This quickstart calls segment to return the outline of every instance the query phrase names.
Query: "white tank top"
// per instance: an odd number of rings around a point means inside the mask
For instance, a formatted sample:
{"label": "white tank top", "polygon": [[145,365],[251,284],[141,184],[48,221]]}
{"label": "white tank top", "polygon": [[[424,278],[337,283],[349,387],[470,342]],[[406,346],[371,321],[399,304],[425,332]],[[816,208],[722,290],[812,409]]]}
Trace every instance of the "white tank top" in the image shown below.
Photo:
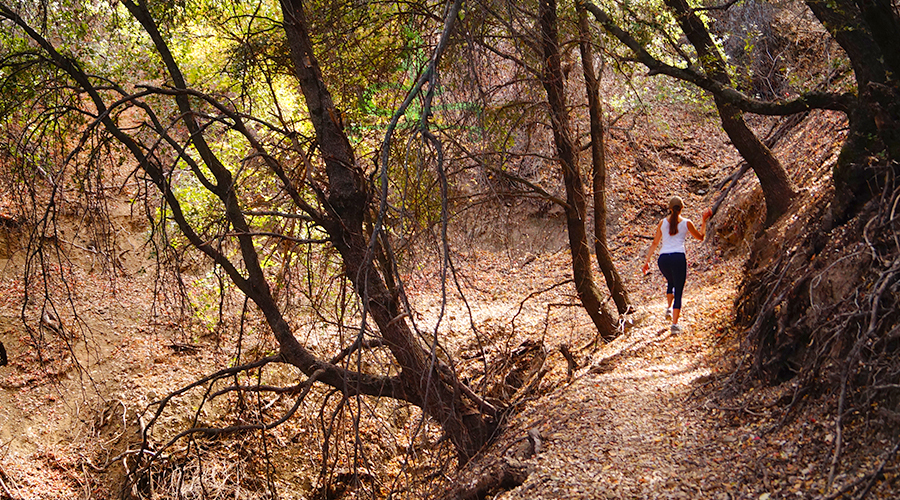
{"label": "white tank top", "polygon": [[661,228],[662,236],[662,241],[660,250],[660,254],[675,253],[685,253],[685,240],[688,232],[687,225],[688,219],[682,219],[678,224],[678,232],[674,235],[669,235],[669,229],[670,225],[667,217],[662,222]]}

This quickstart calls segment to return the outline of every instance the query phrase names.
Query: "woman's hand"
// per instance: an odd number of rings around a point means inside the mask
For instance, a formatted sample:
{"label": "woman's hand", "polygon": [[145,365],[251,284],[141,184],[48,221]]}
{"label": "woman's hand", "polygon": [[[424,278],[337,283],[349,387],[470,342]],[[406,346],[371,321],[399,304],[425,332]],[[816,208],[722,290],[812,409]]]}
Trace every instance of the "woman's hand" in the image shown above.
{"label": "woman's hand", "polygon": [[713,213],[711,209],[707,208],[703,213],[702,215],[702,219],[704,223],[708,221],[708,219],[712,217]]}
{"label": "woman's hand", "polygon": [[643,266],[642,267],[643,274],[645,275],[649,273],[649,262],[645,262]]}

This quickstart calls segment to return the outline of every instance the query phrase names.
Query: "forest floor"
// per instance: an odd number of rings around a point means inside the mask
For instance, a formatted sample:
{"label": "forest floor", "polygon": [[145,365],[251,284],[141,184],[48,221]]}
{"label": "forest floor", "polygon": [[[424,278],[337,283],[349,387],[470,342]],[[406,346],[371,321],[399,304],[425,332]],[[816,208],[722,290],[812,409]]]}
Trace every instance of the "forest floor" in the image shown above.
{"label": "forest floor", "polygon": [[[791,380],[777,386],[730,385],[746,349],[733,325],[735,299],[750,248],[743,238],[722,243],[733,234],[722,231],[734,218],[723,210],[716,235],[688,245],[689,277],[682,315],[683,332],[673,336],[665,317],[664,280],[656,270],[645,277],[638,272],[655,222],[670,189],[688,191],[686,216],[698,221],[711,182],[729,171],[705,167],[738,163],[702,149],[711,135],[698,131],[693,142],[681,139],[676,153],[692,157],[692,164],[649,172],[634,164],[617,182],[621,221],[612,248],[636,306],[635,322],[615,341],[597,344],[595,331],[571,291],[570,262],[560,218],[513,217],[510,223],[522,232],[498,248],[466,247],[455,255],[455,267],[469,303],[442,302],[437,269],[426,265],[405,276],[422,324],[432,324],[441,310],[447,350],[458,354],[462,372],[510,364],[511,358],[537,344],[547,355],[530,391],[495,396],[514,405],[498,439],[460,471],[443,470],[440,475],[465,487],[508,466],[524,469],[528,476],[481,495],[498,499],[688,498],[715,499],[838,498],[845,485],[873,484],[867,498],[897,498],[897,462],[881,463],[895,443],[854,421],[845,427],[844,448],[835,467],[834,394],[815,395],[794,411],[795,388]],[[23,309],[22,264],[13,253],[1,256],[0,337],[10,352],[10,365],[0,368],[0,500],[72,498],[101,499],[117,497],[115,486],[96,467],[133,444],[122,437],[136,434],[132,417],[163,395],[202,377],[229,360],[230,348],[202,331],[209,325],[176,324],[178,304],[154,293],[152,262],[140,256],[142,230],[128,227],[127,203],[122,205],[117,223],[130,236],[129,275],[111,280],[93,269],[95,254],[87,253],[64,270],[72,303],[56,303],[68,334],[56,336],[41,320],[42,303],[34,300]],[[283,498],[309,498],[318,474],[316,448],[295,449],[278,480]],[[193,413],[189,400],[165,422],[175,430],[186,426]],[[827,181],[827,162],[819,161],[819,180],[801,183],[810,194]],[[560,345],[571,350],[579,367],[569,376]],[[438,499],[450,484],[434,480],[430,495]],[[754,201],[751,187],[738,197],[746,204]],[[235,489],[228,498],[254,498]],[[833,158],[837,141],[822,155]],[[23,314],[31,329],[20,326]]]}
{"label": "forest floor", "polygon": [[[680,498],[730,499],[815,498],[825,495],[829,454],[834,436],[827,416],[809,413],[781,427],[779,420],[793,393],[792,384],[760,389],[748,397],[716,398],[715,391],[734,369],[739,341],[731,332],[732,306],[743,265],[740,258],[704,265],[697,261],[715,260],[714,252],[695,248],[681,321],[685,331],[672,335],[665,314],[664,284],[658,272],[635,282],[642,284],[631,295],[641,305],[635,315],[643,319],[615,341],[598,346],[568,383],[539,399],[531,402],[513,418],[502,438],[463,475],[471,481],[505,463],[520,461],[531,471],[523,485],[494,497],[499,499]],[[844,471],[837,483],[854,479],[854,474],[875,466],[873,457],[844,457],[852,472]],[[521,457],[521,443],[527,442],[528,431],[537,432],[542,442],[534,456]],[[566,343],[570,338],[544,339]],[[566,363],[556,356],[559,366]]]}
{"label": "forest floor", "polygon": [[[683,333],[672,334],[665,313],[664,279],[654,267],[647,277],[638,271],[648,244],[639,231],[652,232],[652,223],[623,228],[618,237],[625,242],[616,255],[636,308],[637,323],[611,343],[591,345],[591,324],[583,317],[566,324],[581,324],[581,335],[564,328],[544,328],[543,344],[550,350],[561,344],[578,348],[580,368],[569,378],[564,376],[566,362],[560,354],[548,356],[550,376],[556,374],[556,388],[522,405],[500,438],[461,473],[463,491],[495,494],[495,499],[617,499],[622,498],[687,499],[773,499],[898,498],[898,433],[879,433],[879,425],[865,418],[846,416],[841,439],[835,435],[836,393],[801,394],[795,379],[769,386],[744,377],[749,347],[742,342],[742,332],[734,326],[735,302],[751,246],[743,241],[726,243],[735,214],[752,212],[750,189],[731,202],[730,215],[721,214],[704,243],[688,242],[689,271],[682,316]],[[804,204],[813,206],[813,200],[828,190],[828,163],[834,159],[836,143],[823,130],[836,130],[839,126],[820,115],[794,132],[799,139],[780,152],[798,165],[804,155],[813,159],[808,170],[801,169],[794,180],[804,187]],[[696,170],[674,168],[653,184],[674,185]],[[685,216],[697,220],[706,200],[697,195],[689,198]],[[535,288],[549,278],[538,272],[522,279],[518,289]],[[567,253],[538,265],[536,269],[565,269]],[[635,213],[652,211],[652,205],[635,205],[624,218],[635,220]],[[492,478],[507,482],[504,488],[484,489]]]}

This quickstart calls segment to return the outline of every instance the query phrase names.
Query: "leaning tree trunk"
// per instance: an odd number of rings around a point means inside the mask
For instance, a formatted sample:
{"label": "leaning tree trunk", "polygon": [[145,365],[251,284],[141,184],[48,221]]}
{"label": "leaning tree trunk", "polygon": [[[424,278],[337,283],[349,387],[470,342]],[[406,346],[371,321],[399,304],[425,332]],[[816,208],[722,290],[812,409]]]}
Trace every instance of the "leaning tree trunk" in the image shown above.
{"label": "leaning tree trunk", "polygon": [[570,126],[564,93],[562,72],[560,62],[557,25],[556,0],[540,0],[539,17],[544,65],[542,77],[542,83],[547,93],[552,127],[566,192],[566,205],[565,209],[569,243],[572,255],[574,280],[578,296],[602,338],[609,340],[617,336],[617,329],[612,317],[601,302],[599,292],[594,284],[589,247],[587,241],[585,215],[586,211],[586,198],[575,146],[571,136]]}
{"label": "leaning tree trunk", "polygon": [[[766,226],[770,225],[788,211],[796,194],[791,179],[784,168],[768,148],[756,136],[745,123],[742,110],[715,95],[715,101],[723,128],[738,151],[754,171],[759,179],[766,203]],[[699,62],[711,79],[730,87],[732,83],[727,71],[724,59],[714,43],[705,25],[685,0],[665,0],[666,4],[672,9],[681,28],[697,52]]]}
{"label": "leaning tree trunk", "polygon": [[619,314],[626,314],[631,308],[630,301],[623,281],[614,264],[609,248],[606,222],[607,216],[606,188],[607,172],[604,142],[605,133],[602,123],[602,107],[599,97],[599,81],[594,71],[593,61],[594,57],[588,26],[587,14],[584,8],[578,7],[578,14],[580,38],[579,42],[588,103],[589,107],[592,163],[592,180],[594,208],[594,242],[596,259],[606,281],[607,287],[616,305]]}
{"label": "leaning tree trunk", "polygon": [[482,414],[462,397],[458,379],[447,370],[441,370],[439,364],[421,345],[403,318],[403,310],[396,294],[390,292],[383,277],[373,265],[363,221],[369,200],[365,177],[356,163],[352,149],[342,127],[336,118],[338,114],[322,78],[308,33],[301,0],[281,0],[285,29],[290,47],[291,56],[310,114],[324,161],[328,183],[328,204],[331,211],[329,219],[324,225],[342,258],[346,273],[380,331],[386,344],[401,367],[400,380],[407,399],[415,403],[440,424],[455,446],[461,462],[469,460],[489,438],[493,427]]}
{"label": "leaning tree trunk", "polygon": [[897,14],[885,0],[855,2],[851,0],[806,0],[806,4],[847,55],[853,69],[857,87],[856,107],[848,112],[849,130],[833,172],[835,192],[832,208],[832,223],[836,224],[848,218],[883,186],[883,176],[878,176],[880,163],[870,159],[884,156],[895,165],[900,161],[900,53],[900,21]]}

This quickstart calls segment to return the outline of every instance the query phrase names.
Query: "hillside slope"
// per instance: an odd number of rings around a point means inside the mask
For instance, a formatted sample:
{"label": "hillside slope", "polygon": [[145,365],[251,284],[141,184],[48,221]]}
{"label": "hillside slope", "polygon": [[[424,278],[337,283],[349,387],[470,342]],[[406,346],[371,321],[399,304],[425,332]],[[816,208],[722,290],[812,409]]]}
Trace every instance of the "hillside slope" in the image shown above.
{"label": "hillside slope", "polygon": [[[746,280],[747,256],[791,254],[791,247],[821,225],[815,217],[830,194],[830,168],[839,153],[843,123],[839,116],[817,112],[793,129],[775,151],[790,168],[802,192],[794,213],[769,230],[763,241],[780,241],[782,246],[751,249],[760,229],[759,195],[752,180],[744,179],[714,219],[710,238],[688,249],[690,264],[684,311],[685,333],[672,335],[663,316],[665,305],[661,277],[640,278],[636,273],[641,254],[637,249],[627,256],[623,266],[641,304],[637,316],[645,318],[618,339],[591,352],[573,378],[557,390],[533,402],[513,418],[502,438],[462,472],[458,495],[468,498],[490,493],[504,499],[559,498],[701,498],[705,499],[834,498],[894,498],[898,495],[896,435],[881,423],[856,421],[843,429],[844,449],[837,453],[835,432],[836,392],[808,393],[800,377],[773,384],[747,377],[753,351],[735,314],[737,288]],[[688,211],[688,217],[698,218],[700,206]],[[830,275],[831,282],[843,280],[839,274]],[[703,200],[710,204],[717,192]],[[858,274],[848,271],[846,280]]]}
{"label": "hillside slope", "polygon": [[[843,454],[833,487],[826,487],[833,447],[833,393],[792,413],[795,383],[735,385],[748,349],[734,323],[734,302],[761,221],[759,193],[752,175],[745,176],[727,196],[704,243],[692,245],[683,334],[672,336],[665,324],[661,275],[640,276],[639,269],[653,224],[664,214],[663,200],[673,192],[687,199],[686,215],[694,219],[719,196],[718,183],[740,165],[712,118],[669,111],[629,132],[611,131],[611,246],[637,306],[636,323],[614,342],[600,345],[569,284],[570,264],[559,214],[510,209],[506,227],[481,216],[460,221],[471,245],[455,249],[456,266],[468,301],[442,304],[437,269],[425,265],[404,276],[423,324],[446,312],[441,326],[447,348],[459,355],[463,372],[477,373],[481,366],[505,383],[491,385],[490,398],[514,402],[500,437],[464,470],[451,471],[438,438],[405,444],[401,429],[413,427],[414,419],[390,414],[393,436],[363,428],[379,458],[368,466],[385,475],[375,487],[346,492],[347,497],[384,497],[403,477],[414,486],[396,487],[395,498],[444,497],[455,485],[460,496],[498,494],[498,498],[824,498],[876,470],[891,443],[860,428]],[[69,298],[51,303],[35,294],[24,308],[22,228],[4,228],[0,338],[10,352],[10,365],[0,368],[0,498],[118,498],[129,454],[136,448],[149,404],[229,363],[244,324],[227,315],[217,324],[213,301],[198,303],[208,310],[186,309],[172,289],[179,284],[157,276],[144,229],[125,200],[111,200],[120,251],[118,272],[102,273],[106,260],[91,245],[91,235],[74,224],[58,238],[73,251],[62,267],[49,264],[48,296]],[[333,476],[320,475],[320,449],[314,437],[318,423],[319,400],[260,445],[251,435],[203,444],[204,462],[174,461],[157,478],[157,497],[258,498],[274,488],[282,498],[338,497],[345,468],[331,463]],[[777,151],[803,189],[796,218],[826,197],[843,124],[833,114],[815,113],[781,141]],[[193,399],[177,400],[163,418],[162,427],[173,434],[197,418]],[[196,293],[212,293],[216,279],[194,262],[183,263]],[[896,462],[889,462],[869,497],[894,497]],[[260,357],[270,346],[264,333],[254,333],[247,348]],[[437,463],[406,472],[407,451]],[[202,418],[242,418],[214,405]],[[58,316],[62,329],[41,318],[48,310]],[[568,363],[559,346],[572,353],[577,369]],[[773,123],[759,122],[759,131],[774,130]],[[221,306],[239,312],[239,300]],[[435,478],[459,478],[452,485]]]}

